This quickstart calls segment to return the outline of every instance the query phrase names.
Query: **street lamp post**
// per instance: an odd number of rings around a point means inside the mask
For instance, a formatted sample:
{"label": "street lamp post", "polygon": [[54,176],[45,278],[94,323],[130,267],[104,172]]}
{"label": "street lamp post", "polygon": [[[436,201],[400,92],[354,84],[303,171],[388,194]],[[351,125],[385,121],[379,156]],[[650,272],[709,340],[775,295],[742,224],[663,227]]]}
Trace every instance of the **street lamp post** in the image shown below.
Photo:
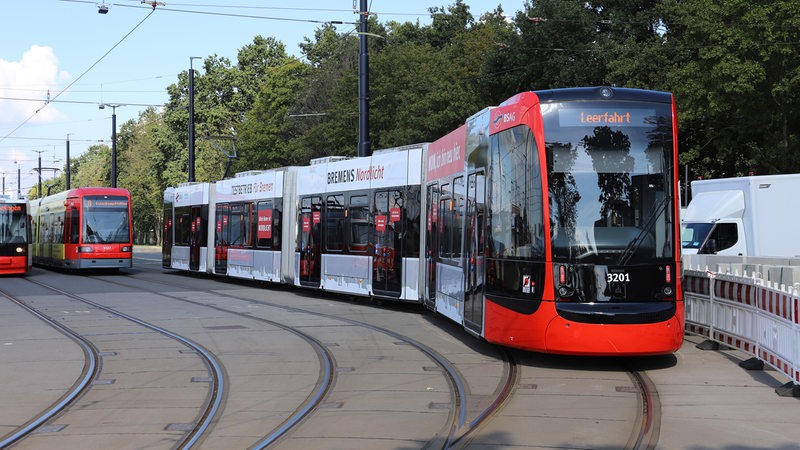
{"label": "street lamp post", "polygon": [[116,115],[115,111],[116,107],[124,105],[116,104],[108,104],[102,103],[99,105],[99,109],[103,109],[107,106],[110,106],[112,109],[112,145],[111,168],[111,187],[116,188],[117,169],[116,168]]}

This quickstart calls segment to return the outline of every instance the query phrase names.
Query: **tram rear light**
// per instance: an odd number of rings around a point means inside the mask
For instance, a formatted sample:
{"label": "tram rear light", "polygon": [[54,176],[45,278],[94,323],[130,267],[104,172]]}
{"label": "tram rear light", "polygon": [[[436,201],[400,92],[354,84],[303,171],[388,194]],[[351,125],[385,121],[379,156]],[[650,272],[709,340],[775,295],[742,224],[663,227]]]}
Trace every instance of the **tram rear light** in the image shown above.
{"label": "tram rear light", "polygon": [[672,283],[671,268],[670,266],[666,266],[665,275],[665,279],[666,283]]}
{"label": "tram rear light", "polygon": [[79,248],[79,252],[82,253],[92,253],[93,251],[93,247],[89,246],[80,246]]}
{"label": "tram rear light", "polygon": [[567,276],[567,267],[564,265],[558,265],[558,283],[559,285],[556,289],[557,301],[572,301],[572,297],[576,294],[574,290],[568,283]]}

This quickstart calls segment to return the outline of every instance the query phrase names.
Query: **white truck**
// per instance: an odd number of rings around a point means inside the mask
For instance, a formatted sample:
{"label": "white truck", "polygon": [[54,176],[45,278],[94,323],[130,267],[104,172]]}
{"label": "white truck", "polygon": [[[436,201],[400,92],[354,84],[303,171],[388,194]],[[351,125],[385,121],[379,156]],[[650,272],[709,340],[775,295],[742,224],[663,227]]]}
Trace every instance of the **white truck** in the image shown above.
{"label": "white truck", "polygon": [[800,174],[753,176],[734,178],[699,180],[691,182],[692,199],[682,216],[681,238],[683,254],[713,254],[727,256],[788,257],[800,257]]}

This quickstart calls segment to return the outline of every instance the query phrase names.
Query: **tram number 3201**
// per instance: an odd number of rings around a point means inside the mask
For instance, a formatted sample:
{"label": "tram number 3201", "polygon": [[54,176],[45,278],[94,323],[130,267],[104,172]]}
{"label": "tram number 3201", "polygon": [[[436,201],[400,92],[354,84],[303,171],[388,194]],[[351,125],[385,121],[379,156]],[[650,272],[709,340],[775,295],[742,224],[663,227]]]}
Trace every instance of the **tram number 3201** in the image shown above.
{"label": "tram number 3201", "polygon": [[628,273],[622,272],[624,273],[607,273],[607,282],[611,283],[630,282],[630,274]]}

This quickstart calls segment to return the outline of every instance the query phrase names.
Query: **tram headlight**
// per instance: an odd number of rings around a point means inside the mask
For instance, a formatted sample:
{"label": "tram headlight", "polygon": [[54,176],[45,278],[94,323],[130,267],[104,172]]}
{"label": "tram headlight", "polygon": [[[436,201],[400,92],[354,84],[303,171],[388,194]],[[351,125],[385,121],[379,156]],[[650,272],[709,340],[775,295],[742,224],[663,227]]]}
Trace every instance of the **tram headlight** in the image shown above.
{"label": "tram headlight", "polygon": [[122,252],[131,252],[131,246],[123,246],[121,249]]}
{"label": "tram headlight", "polygon": [[93,247],[91,246],[80,246],[79,248],[79,252],[82,253],[92,253],[93,251]]}
{"label": "tram headlight", "polygon": [[21,246],[19,246],[15,248],[15,252],[19,254],[21,254],[25,252],[25,248]]}

